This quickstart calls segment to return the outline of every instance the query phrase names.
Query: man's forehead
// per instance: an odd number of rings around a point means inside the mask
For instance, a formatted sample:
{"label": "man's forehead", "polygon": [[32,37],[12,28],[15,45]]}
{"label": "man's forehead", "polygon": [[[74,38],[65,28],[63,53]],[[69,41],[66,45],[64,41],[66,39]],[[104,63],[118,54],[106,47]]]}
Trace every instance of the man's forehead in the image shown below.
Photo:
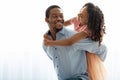
{"label": "man's forehead", "polygon": [[62,9],[58,8],[54,8],[50,10],[50,13],[54,14],[57,13],[63,13]]}

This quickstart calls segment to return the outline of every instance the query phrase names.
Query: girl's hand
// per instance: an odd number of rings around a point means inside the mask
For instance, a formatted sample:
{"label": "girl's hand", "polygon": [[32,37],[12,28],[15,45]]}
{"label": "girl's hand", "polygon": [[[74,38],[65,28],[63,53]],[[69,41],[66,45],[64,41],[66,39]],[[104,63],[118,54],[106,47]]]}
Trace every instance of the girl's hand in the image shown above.
{"label": "girl's hand", "polygon": [[53,40],[45,33],[43,37],[45,38],[43,39]]}
{"label": "girl's hand", "polygon": [[44,45],[48,46],[48,40],[44,38]]}
{"label": "girl's hand", "polygon": [[46,34],[44,34],[43,38],[44,36],[44,44],[47,46],[53,46],[52,42],[54,41]]}
{"label": "girl's hand", "polygon": [[44,44],[47,46],[54,46],[54,44],[52,44],[53,40],[45,39],[44,37]]}

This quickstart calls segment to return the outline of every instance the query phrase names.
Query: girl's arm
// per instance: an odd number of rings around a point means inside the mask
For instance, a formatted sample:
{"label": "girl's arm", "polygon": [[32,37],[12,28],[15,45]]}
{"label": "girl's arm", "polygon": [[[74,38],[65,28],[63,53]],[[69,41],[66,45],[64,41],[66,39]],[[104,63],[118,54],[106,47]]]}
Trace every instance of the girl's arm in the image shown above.
{"label": "girl's arm", "polygon": [[72,23],[77,20],[77,17],[74,17],[64,22],[64,26],[66,26],[66,27],[75,23]]}
{"label": "girl's arm", "polygon": [[44,39],[51,40],[52,40],[46,33],[43,35]]}
{"label": "girl's arm", "polygon": [[75,34],[71,37],[66,39],[60,40],[56,40],[56,41],[45,39],[44,41],[46,45],[51,46],[69,46],[77,42],[82,39],[86,38],[88,35],[88,34],[83,31]]}
{"label": "girl's arm", "polygon": [[71,20],[71,19],[64,22],[64,26],[66,27],[70,25],[71,25]]}

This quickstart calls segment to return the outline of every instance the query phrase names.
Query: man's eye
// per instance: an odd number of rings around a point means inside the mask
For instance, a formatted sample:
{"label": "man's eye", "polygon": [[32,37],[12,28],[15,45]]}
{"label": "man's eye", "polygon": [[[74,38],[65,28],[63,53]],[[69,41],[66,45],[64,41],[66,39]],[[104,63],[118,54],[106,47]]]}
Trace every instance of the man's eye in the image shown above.
{"label": "man's eye", "polygon": [[63,15],[60,15],[61,18],[63,18]]}
{"label": "man's eye", "polygon": [[58,16],[54,15],[51,17],[55,18]]}

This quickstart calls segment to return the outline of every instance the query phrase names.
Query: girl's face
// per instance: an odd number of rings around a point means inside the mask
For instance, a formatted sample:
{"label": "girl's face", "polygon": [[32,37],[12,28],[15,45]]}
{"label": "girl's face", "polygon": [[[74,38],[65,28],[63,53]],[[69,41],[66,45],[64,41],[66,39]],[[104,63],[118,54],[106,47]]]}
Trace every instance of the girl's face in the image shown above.
{"label": "girl's face", "polygon": [[80,11],[78,15],[78,21],[80,22],[80,26],[85,25],[87,25],[88,19],[87,11],[87,7],[83,7]]}

